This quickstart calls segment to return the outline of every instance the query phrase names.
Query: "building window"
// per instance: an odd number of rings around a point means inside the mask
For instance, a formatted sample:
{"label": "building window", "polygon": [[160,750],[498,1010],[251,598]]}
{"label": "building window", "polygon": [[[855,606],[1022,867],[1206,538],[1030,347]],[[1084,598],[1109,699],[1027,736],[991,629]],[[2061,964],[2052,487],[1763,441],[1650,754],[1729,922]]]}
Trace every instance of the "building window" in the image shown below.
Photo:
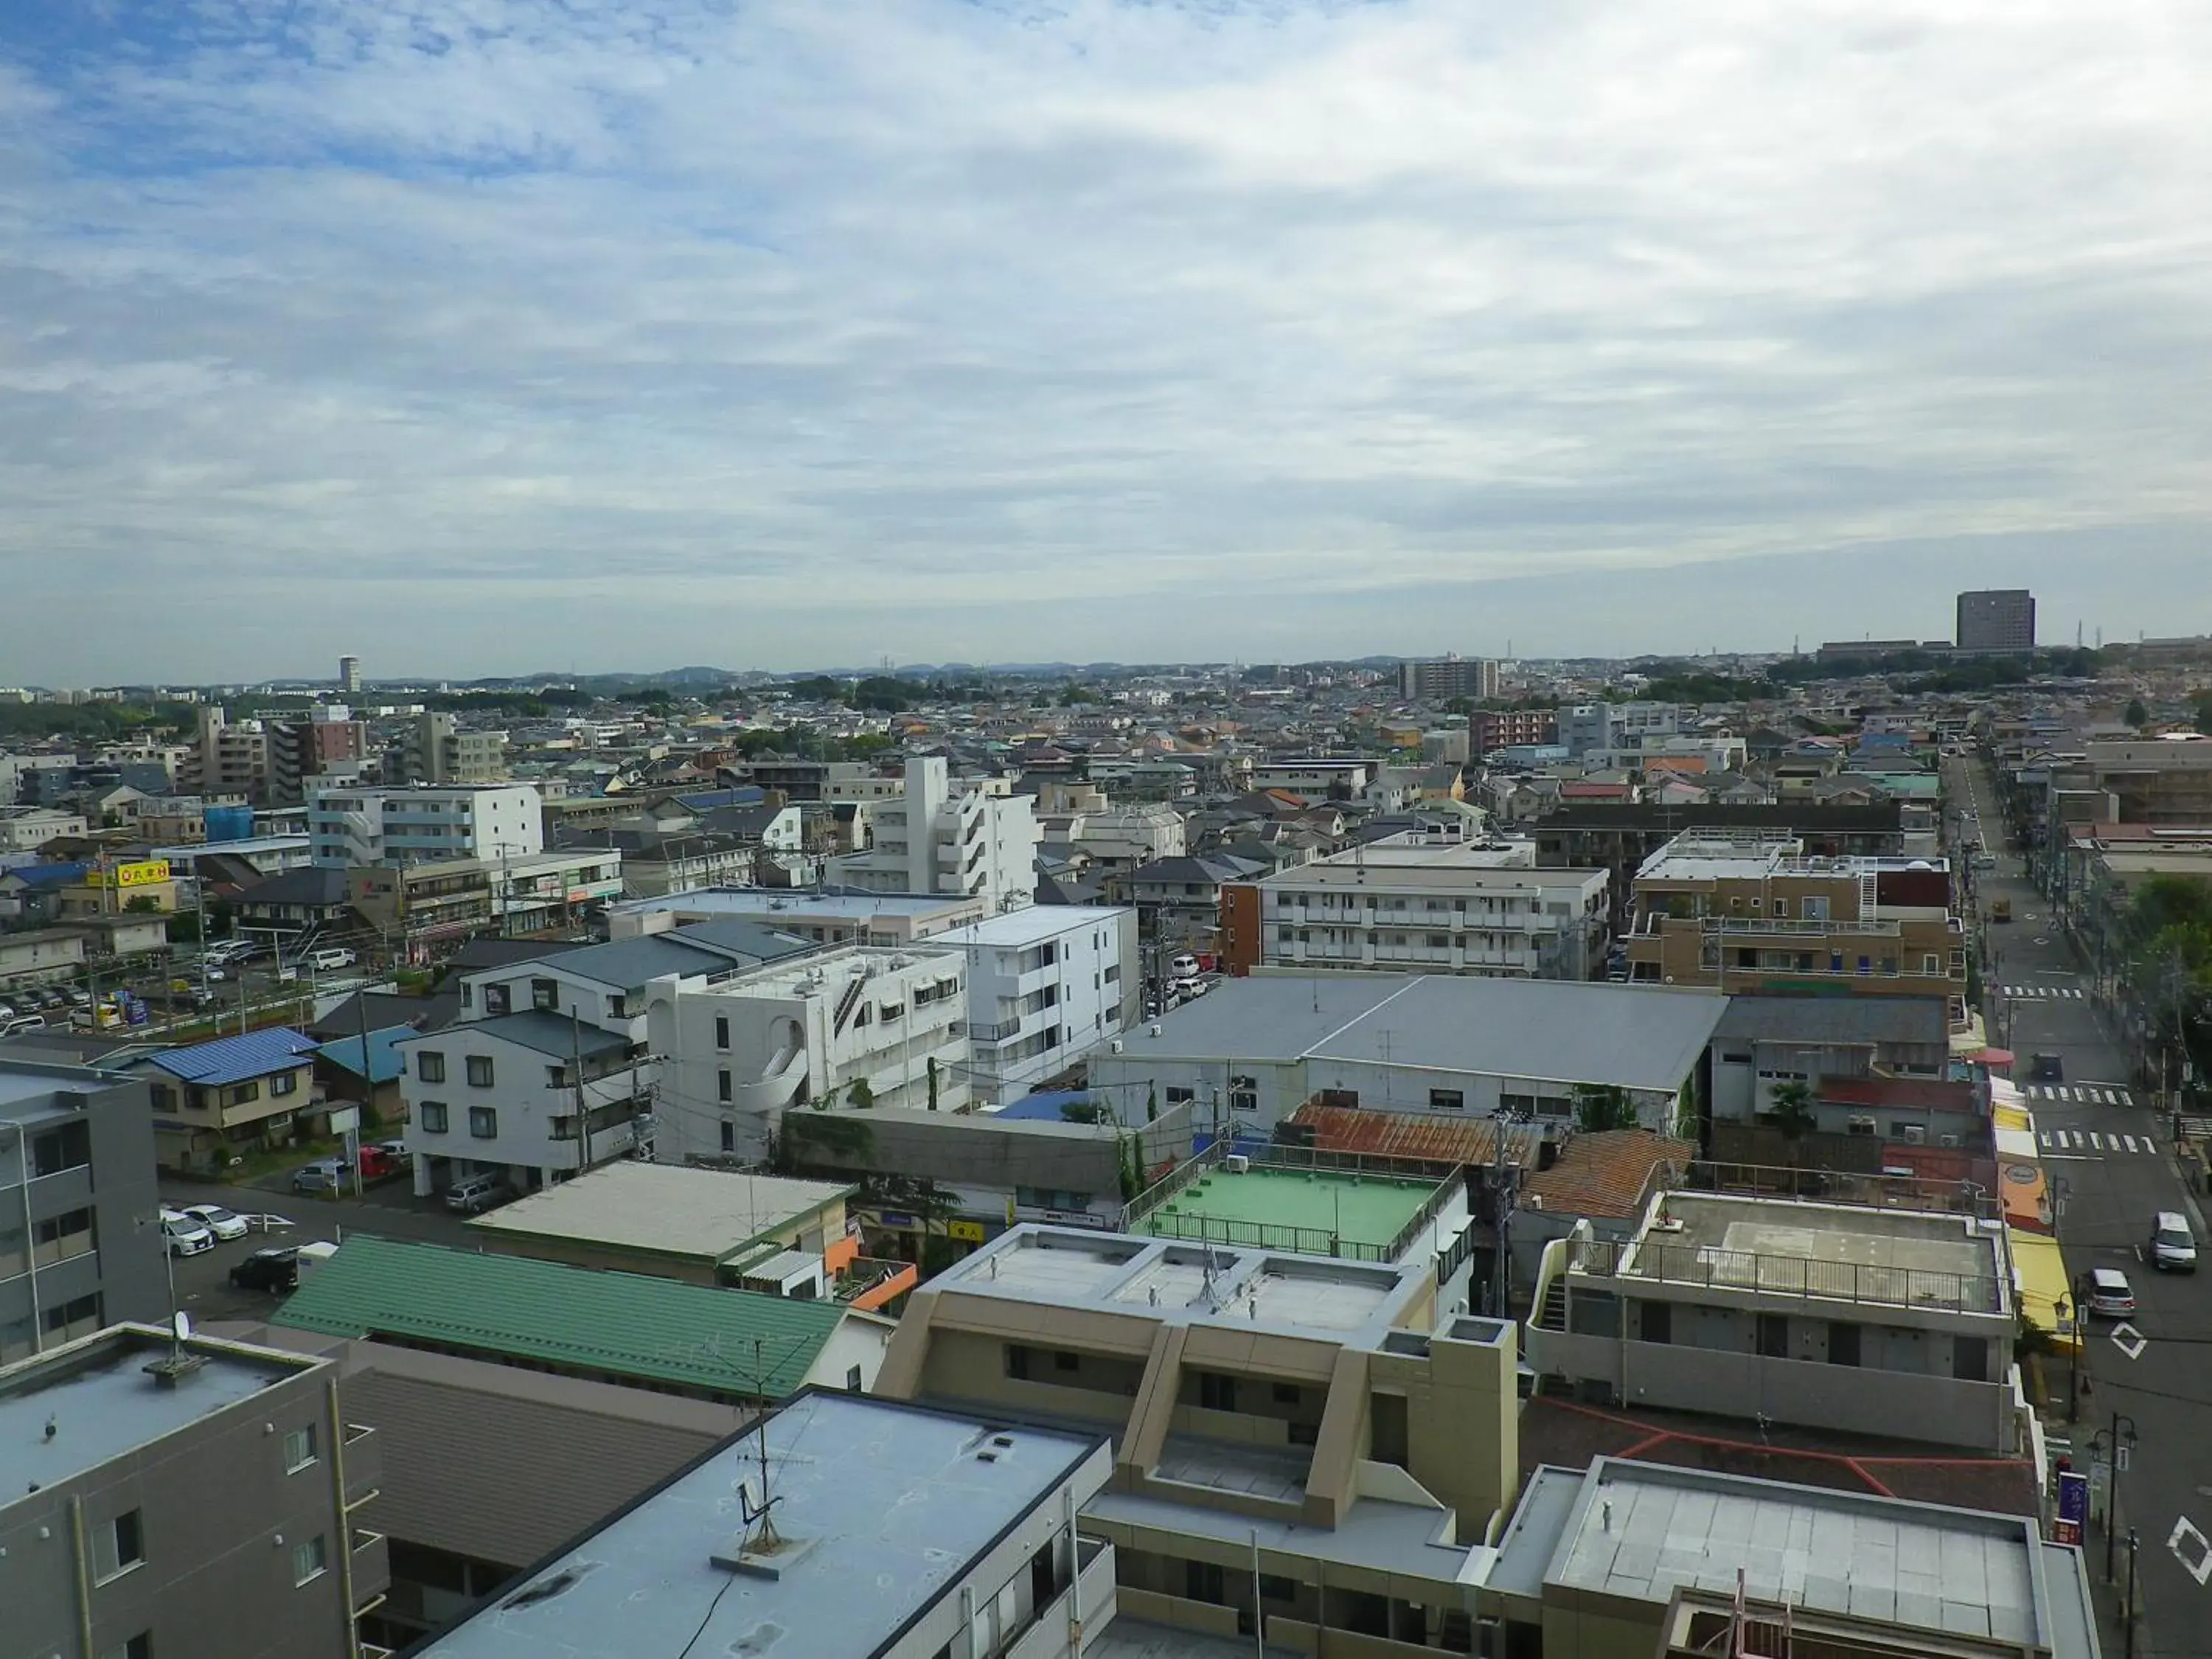
{"label": "building window", "polygon": [[1005,1352],[1005,1369],[1007,1377],[1017,1380],[1030,1380],[1031,1350],[1024,1345],[1007,1344]]}
{"label": "building window", "polygon": [[295,1546],[292,1556],[295,1587],[302,1586],[323,1574],[327,1570],[327,1544],[324,1535],[319,1534]]}
{"label": "building window", "polygon": [[725,1154],[733,1154],[736,1150],[736,1127],[733,1121],[725,1121],[720,1123],[720,1150]]}
{"label": "building window", "polygon": [[1772,902],[1772,913],[1778,918],[1786,918],[1790,913],[1790,900],[1786,896],[1777,896]]}
{"label": "building window", "polygon": [[532,1007],[537,1011],[552,1012],[557,1009],[558,981],[549,978],[533,978],[531,982]]}
{"label": "building window", "polygon": [[716,1048],[726,1051],[730,1047],[730,1023],[727,1016],[716,1016],[714,1022],[714,1042]]}
{"label": "building window", "polygon": [[290,1095],[297,1091],[299,1079],[296,1073],[284,1073],[272,1075],[270,1080],[270,1091],[272,1097],[283,1097]]}
{"label": "building window", "polygon": [[259,1080],[251,1079],[221,1091],[222,1103],[225,1107],[249,1103],[260,1098]]}
{"label": "building window", "polygon": [[1195,1091],[1193,1088],[1170,1085],[1164,1091],[1165,1100],[1170,1105],[1191,1102],[1195,1099]]}
{"label": "building window", "polygon": [[1429,1104],[1431,1110],[1464,1110],[1464,1091],[1454,1089],[1431,1088],[1429,1091]]}
{"label": "building window", "polygon": [[285,1468],[288,1474],[295,1473],[316,1462],[318,1458],[316,1426],[311,1424],[289,1431],[284,1440]]}
{"label": "building window", "polygon": [[1200,1372],[1200,1404],[1205,1409],[1234,1413],[1237,1409],[1237,1379],[1232,1376],[1212,1372]]}
{"label": "building window", "polygon": [[443,1103],[435,1101],[424,1101],[417,1104],[415,1114],[416,1126],[424,1133],[442,1134],[448,1130],[447,1106]]}
{"label": "building window", "polygon": [[1224,1570],[1220,1565],[1196,1560],[1186,1560],[1186,1599],[1220,1606],[1227,1605]]}
{"label": "building window", "polygon": [[460,1007],[468,1008],[473,1006],[473,983],[465,979],[460,984],[459,999]]}
{"label": "building window", "polygon": [[486,1088],[493,1086],[495,1079],[494,1062],[492,1057],[485,1055],[471,1055],[466,1057],[466,1076],[469,1085],[473,1087]]}
{"label": "building window", "polygon": [[717,1084],[718,1099],[724,1103],[733,1102],[733,1079],[732,1072],[726,1068],[720,1068],[717,1073]]}
{"label": "building window", "polygon": [[608,1018],[621,1019],[629,1018],[626,1004],[626,996],[623,994],[610,994],[606,999],[606,1010]]}
{"label": "building window", "polygon": [[102,1650],[101,1659],[153,1659],[152,1638],[149,1632],[143,1632],[125,1641]]}
{"label": "building window", "polygon": [[1428,948],[1439,950],[1449,948],[1451,941],[1449,934],[1441,933],[1431,933],[1425,935],[1425,944]]}
{"label": "building window", "polygon": [[1856,1367],[1861,1364],[1861,1327],[1855,1323],[1832,1321],[1828,1331],[1827,1358],[1830,1364]]}
{"label": "building window", "polygon": [[144,1559],[142,1512],[136,1509],[124,1512],[96,1528],[93,1540],[94,1578],[98,1582],[106,1583],[142,1564]]}
{"label": "building window", "polygon": [[419,1080],[429,1083],[443,1083],[447,1078],[445,1058],[441,1051],[418,1051],[415,1056],[416,1075]]}
{"label": "building window", "polygon": [[1274,1403],[1295,1406],[1300,1402],[1300,1390],[1297,1385],[1277,1382],[1271,1386],[1271,1396]]}
{"label": "building window", "polygon": [[1923,976],[1932,977],[1942,976],[1942,966],[1941,956],[1934,952],[1923,955]]}
{"label": "building window", "polygon": [[511,1011],[511,988],[504,984],[490,984],[484,987],[483,1005],[486,1016],[504,1016]]}
{"label": "building window", "polygon": [[488,1139],[495,1138],[497,1132],[496,1110],[489,1107],[471,1107],[469,1110],[469,1127],[471,1138]]}

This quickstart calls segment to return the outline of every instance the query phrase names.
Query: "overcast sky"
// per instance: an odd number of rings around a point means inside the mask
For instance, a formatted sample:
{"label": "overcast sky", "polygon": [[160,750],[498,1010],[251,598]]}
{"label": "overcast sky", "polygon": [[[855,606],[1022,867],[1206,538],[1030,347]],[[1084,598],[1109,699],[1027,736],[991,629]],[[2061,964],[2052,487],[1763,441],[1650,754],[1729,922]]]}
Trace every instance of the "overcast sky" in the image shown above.
{"label": "overcast sky", "polygon": [[343,650],[388,673],[927,661],[1758,648],[1867,635],[1947,637],[1959,586],[2034,586],[2047,639],[2212,630],[2212,8],[2200,0],[1869,0],[1583,3],[958,4],[927,0],[0,0],[0,684],[325,673]]}

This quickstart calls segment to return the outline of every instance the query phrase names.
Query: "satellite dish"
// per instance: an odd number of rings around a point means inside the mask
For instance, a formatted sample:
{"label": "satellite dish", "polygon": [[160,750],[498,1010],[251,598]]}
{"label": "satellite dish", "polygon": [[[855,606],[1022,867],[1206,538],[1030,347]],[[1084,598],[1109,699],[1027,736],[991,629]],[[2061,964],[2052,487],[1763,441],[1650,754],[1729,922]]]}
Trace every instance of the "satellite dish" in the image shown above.
{"label": "satellite dish", "polygon": [[189,1313],[179,1310],[173,1316],[173,1327],[176,1340],[181,1342],[189,1340],[193,1333]]}

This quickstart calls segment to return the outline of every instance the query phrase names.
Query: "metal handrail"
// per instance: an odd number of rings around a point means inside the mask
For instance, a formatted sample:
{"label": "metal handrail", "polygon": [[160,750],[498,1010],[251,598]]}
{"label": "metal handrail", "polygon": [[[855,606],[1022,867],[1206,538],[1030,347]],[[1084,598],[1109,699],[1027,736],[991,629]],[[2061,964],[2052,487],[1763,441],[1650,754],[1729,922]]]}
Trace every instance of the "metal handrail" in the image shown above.
{"label": "metal handrail", "polygon": [[1648,1236],[1632,1241],[1582,1239],[1575,1246],[1573,1268],[1586,1274],[1893,1306],[1980,1313],[2000,1312],[1999,1280],[1993,1275],[1773,1255],[1707,1245],[1669,1243]]}

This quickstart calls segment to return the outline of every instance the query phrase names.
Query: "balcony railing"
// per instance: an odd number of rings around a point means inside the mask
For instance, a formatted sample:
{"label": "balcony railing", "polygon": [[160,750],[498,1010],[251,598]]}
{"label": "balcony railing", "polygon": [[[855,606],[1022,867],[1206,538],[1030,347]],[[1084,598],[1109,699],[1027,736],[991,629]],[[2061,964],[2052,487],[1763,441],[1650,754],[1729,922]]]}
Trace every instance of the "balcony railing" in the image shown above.
{"label": "balcony railing", "polygon": [[1992,1314],[2002,1310],[1999,1283],[1994,1275],[1761,1254],[1704,1244],[1669,1243],[1648,1236],[1638,1240],[1576,1240],[1571,1247],[1570,1272],[1578,1274],[1701,1286],[1712,1289],[1958,1312]]}

